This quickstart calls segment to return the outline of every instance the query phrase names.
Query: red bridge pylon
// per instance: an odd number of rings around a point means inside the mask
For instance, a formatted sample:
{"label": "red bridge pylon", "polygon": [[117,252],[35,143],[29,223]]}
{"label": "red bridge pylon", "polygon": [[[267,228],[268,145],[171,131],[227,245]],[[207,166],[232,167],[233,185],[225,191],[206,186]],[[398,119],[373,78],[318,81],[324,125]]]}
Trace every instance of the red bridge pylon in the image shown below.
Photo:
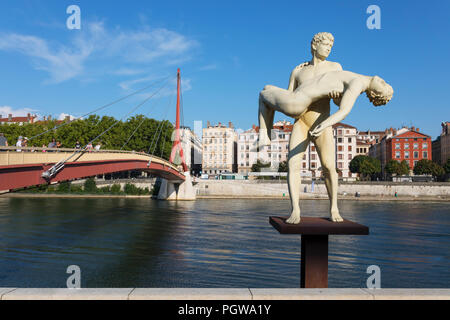
{"label": "red bridge pylon", "polygon": [[180,80],[181,82],[180,75],[180,69],[178,69],[177,74],[177,94],[176,117],[176,123],[174,135],[174,139],[171,153],[169,161],[178,166],[181,164],[185,173],[188,169],[185,160],[184,154],[181,143],[180,136]]}

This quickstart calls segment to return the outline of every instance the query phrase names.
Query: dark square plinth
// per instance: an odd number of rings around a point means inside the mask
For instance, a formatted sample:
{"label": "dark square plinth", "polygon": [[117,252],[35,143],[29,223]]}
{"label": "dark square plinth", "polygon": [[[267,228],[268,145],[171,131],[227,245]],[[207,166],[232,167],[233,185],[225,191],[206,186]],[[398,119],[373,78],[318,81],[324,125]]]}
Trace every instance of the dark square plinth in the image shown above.
{"label": "dark square plinth", "polygon": [[285,222],[287,218],[281,217],[270,217],[270,224],[282,234],[318,235],[369,235],[369,227],[348,220],[344,220],[344,222],[333,222],[327,218],[306,217],[302,217],[300,223],[295,225],[293,224],[288,224]]}
{"label": "dark square plinth", "polygon": [[287,218],[279,217],[270,217],[270,224],[282,234],[301,234],[301,288],[328,288],[328,235],[369,235],[369,228],[363,225],[347,220],[343,222],[333,222],[326,218],[302,217],[300,223],[295,225],[285,223]]}

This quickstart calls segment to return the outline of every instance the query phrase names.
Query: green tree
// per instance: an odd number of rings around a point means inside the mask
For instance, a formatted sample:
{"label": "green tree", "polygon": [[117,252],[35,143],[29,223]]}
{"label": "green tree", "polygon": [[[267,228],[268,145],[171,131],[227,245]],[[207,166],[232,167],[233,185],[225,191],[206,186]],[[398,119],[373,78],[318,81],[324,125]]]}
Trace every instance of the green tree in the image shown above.
{"label": "green tree", "polygon": [[390,175],[398,174],[396,173],[399,171],[399,167],[400,165],[398,161],[394,160],[389,160],[391,161],[388,161],[385,167],[385,172]]}
{"label": "green tree", "polygon": [[86,180],[84,184],[84,191],[87,193],[95,193],[97,192],[97,188],[95,180],[92,178],[90,178]]}
{"label": "green tree", "polygon": [[261,172],[261,169],[264,168],[268,168],[270,167],[270,163],[264,163],[258,159],[256,163],[252,165],[252,169],[251,167],[252,172]]}
{"label": "green tree", "polygon": [[447,160],[444,166],[444,169],[447,174],[450,174],[450,158],[448,159]]}
{"label": "green tree", "polygon": [[353,158],[349,165],[349,168],[352,173],[356,173],[360,174],[363,178],[373,176],[381,172],[381,163],[378,159],[363,155],[360,155]]}
{"label": "green tree", "polygon": [[421,159],[423,160],[419,160],[414,168],[414,174],[419,175],[431,175],[435,177],[440,177],[444,175],[446,171],[439,165],[438,164],[427,159]]}
{"label": "green tree", "polygon": [[410,171],[409,163],[406,160],[402,160],[398,167],[397,175],[408,175]]}
{"label": "green tree", "polygon": [[279,164],[278,172],[288,172],[288,162],[286,161],[284,161],[280,163]]}

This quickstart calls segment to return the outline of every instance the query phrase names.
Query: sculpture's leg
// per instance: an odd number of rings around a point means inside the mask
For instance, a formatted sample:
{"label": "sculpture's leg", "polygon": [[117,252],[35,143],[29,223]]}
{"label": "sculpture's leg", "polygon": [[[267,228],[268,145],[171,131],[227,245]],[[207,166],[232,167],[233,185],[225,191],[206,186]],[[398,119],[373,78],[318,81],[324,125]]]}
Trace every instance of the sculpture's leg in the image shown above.
{"label": "sculpture's leg", "polygon": [[336,171],[335,160],[335,148],[333,135],[333,131],[332,127],[327,127],[324,131],[314,142],[316,146],[317,150],[321,163],[330,202],[330,219],[335,222],[342,222],[343,220],[340,215],[337,203],[338,185],[338,175]]}
{"label": "sculpture's leg", "polygon": [[259,148],[270,144],[271,131],[273,127],[273,123],[274,115],[275,110],[267,106],[260,95],[259,104],[259,128],[260,126],[259,135]]}
{"label": "sculpture's leg", "polygon": [[288,174],[288,184],[292,209],[291,216],[286,221],[287,223],[296,224],[300,222],[300,210],[299,201],[301,186],[301,178],[300,174],[301,170],[301,162],[303,155],[307,148],[309,143],[308,132],[308,128],[302,121],[297,119],[294,123],[289,143],[289,154],[288,165],[289,169]]}

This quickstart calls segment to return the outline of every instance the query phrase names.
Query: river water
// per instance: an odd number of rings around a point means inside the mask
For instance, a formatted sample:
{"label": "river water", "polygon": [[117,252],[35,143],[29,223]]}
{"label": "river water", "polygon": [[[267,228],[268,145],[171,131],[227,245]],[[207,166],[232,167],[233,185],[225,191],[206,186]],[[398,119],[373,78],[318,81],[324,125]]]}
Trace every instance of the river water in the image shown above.
{"label": "river water", "polygon": [[[268,223],[270,215],[287,215],[290,206],[287,200],[198,200],[194,202],[171,202],[146,199],[100,199],[0,198],[0,287],[65,287],[68,275],[65,271],[69,265],[78,265],[81,269],[81,287],[233,287],[274,288],[300,287],[300,235],[281,235]],[[450,288],[450,207],[448,202],[378,202],[340,201],[341,213],[345,218],[371,227],[369,236],[329,236],[329,287],[366,287],[367,266],[378,265],[381,270],[381,288]],[[321,200],[306,200],[301,203],[304,216],[326,216],[329,202]]]}

